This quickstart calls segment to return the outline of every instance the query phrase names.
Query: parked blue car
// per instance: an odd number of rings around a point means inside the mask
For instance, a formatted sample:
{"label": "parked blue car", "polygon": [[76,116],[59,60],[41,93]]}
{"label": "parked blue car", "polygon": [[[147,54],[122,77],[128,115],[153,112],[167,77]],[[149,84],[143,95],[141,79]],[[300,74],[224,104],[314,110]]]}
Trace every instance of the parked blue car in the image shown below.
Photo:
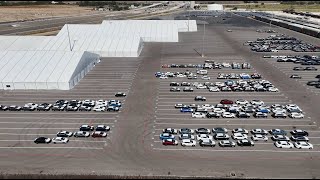
{"label": "parked blue car", "polygon": [[287,132],[285,130],[279,129],[271,129],[270,132],[271,135],[287,135]]}
{"label": "parked blue car", "polygon": [[194,110],[191,108],[182,108],[181,107],[180,112],[191,112],[191,114]]}
{"label": "parked blue car", "polygon": [[159,77],[165,73],[160,72],[156,72],[155,75],[157,77]]}
{"label": "parked blue car", "polygon": [[160,136],[160,140],[171,139],[175,139],[175,136],[171,134],[167,133],[164,133],[160,134],[159,138]]}
{"label": "parked blue car", "polygon": [[268,109],[259,109],[255,112],[269,113],[270,113],[270,110]]}
{"label": "parked blue car", "polygon": [[121,103],[109,103],[109,106],[120,107],[122,106]]}

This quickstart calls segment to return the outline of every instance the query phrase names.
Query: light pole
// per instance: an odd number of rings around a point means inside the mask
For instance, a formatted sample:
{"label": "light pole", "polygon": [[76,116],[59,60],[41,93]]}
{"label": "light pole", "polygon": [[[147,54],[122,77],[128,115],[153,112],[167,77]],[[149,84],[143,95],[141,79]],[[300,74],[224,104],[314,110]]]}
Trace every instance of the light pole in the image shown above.
{"label": "light pole", "polygon": [[190,11],[189,9],[188,22],[188,33],[190,31],[189,28],[189,23],[190,15]]}
{"label": "light pole", "polygon": [[[205,32],[205,21],[204,24],[204,29],[203,34],[202,47],[202,57],[204,57],[204,46]],[[205,17],[204,19],[206,19]]]}

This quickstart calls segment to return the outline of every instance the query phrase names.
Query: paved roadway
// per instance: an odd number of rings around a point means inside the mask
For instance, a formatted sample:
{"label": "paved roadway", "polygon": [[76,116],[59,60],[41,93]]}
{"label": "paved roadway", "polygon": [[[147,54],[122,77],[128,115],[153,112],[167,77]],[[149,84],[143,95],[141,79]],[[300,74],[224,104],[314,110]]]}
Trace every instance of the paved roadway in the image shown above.
{"label": "paved roadway", "polygon": [[[142,9],[140,8],[132,10],[115,12],[98,12],[94,14],[77,16],[60,17],[56,18],[48,19],[44,19],[32,21],[12,23],[0,23],[0,35],[18,35],[34,31],[40,30],[44,30],[51,31],[52,28],[60,28],[67,23],[70,24],[85,24],[83,23],[92,24],[100,24],[104,20],[108,19],[117,20],[123,20],[143,16],[152,16],[153,13],[147,15],[144,9],[147,7],[145,7]],[[175,7],[174,8],[162,10],[154,13],[160,13],[172,12]],[[16,27],[10,26],[14,24],[20,25]]]}
{"label": "paved roadway", "polygon": [[[66,112],[45,112],[41,113],[9,112],[0,112],[0,149],[1,159],[0,166],[1,172],[14,173],[87,174],[150,175],[230,177],[233,173],[235,177],[282,178],[320,178],[320,173],[318,169],[320,162],[319,139],[320,131],[318,126],[320,114],[318,110],[319,96],[315,93],[311,93],[297,81],[291,80],[277,68],[273,67],[267,60],[261,58],[263,54],[251,52],[248,47],[242,45],[244,41],[253,40],[263,35],[254,31],[258,28],[267,28],[268,25],[240,17],[235,16],[231,19],[225,20],[209,20],[210,24],[206,25],[205,58],[201,58],[197,52],[202,52],[202,25],[198,25],[198,32],[179,34],[180,43],[146,43],[141,55],[137,58],[105,58],[70,92],[52,91],[1,91],[0,99],[2,104],[13,104],[22,105],[26,102],[52,102],[59,98],[70,99],[112,99],[115,91],[125,91],[129,93],[125,99],[124,106],[120,113]],[[256,71],[280,89],[280,93],[254,93],[250,94],[238,93],[230,93],[208,94],[204,91],[197,91],[188,95],[181,93],[175,95],[167,91],[169,80],[161,81],[153,76],[156,71],[162,71],[161,64],[170,63],[201,63],[207,59],[214,59],[220,61],[247,61],[255,68],[247,72]],[[311,142],[316,145],[314,150],[276,149],[269,140],[267,144],[260,144],[252,148],[201,148],[163,147],[157,139],[161,129],[168,126],[173,126],[177,128],[184,126],[193,127],[203,126],[210,128],[217,126],[225,126],[230,129],[236,127],[255,128],[257,123],[263,129],[278,127],[290,130],[295,126],[310,131],[312,137]],[[269,103],[296,103],[305,111],[308,118],[298,121],[268,119],[259,121],[253,119],[245,122],[238,120],[214,120],[210,121],[206,120],[195,121],[186,115],[182,115],[173,110],[173,105],[177,102],[190,102],[197,92],[206,93],[210,103],[216,103],[222,98],[226,97],[235,99],[244,98],[250,100],[254,98],[261,98]],[[113,127],[108,139],[78,139],[72,138],[67,145],[36,145],[31,142],[36,136],[44,134],[52,138],[57,131],[63,128],[67,130],[75,130],[83,123],[94,124],[98,123],[109,124]],[[318,42],[313,38],[281,28],[275,28],[280,32],[294,35],[311,43]],[[233,29],[233,32],[226,32],[227,29]],[[216,72],[209,74],[214,77]],[[160,105],[167,105],[165,109]]]}

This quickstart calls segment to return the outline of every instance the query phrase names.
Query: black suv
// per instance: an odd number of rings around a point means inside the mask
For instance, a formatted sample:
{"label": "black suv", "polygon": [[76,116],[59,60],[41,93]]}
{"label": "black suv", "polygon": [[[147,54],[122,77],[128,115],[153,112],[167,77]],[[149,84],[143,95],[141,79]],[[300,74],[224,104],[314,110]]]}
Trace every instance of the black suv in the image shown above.
{"label": "black suv", "polygon": [[49,138],[43,137],[39,137],[35,139],[34,142],[34,143],[38,144],[39,143],[47,143],[47,144],[51,142],[51,139]]}
{"label": "black suv", "polygon": [[125,97],[127,95],[125,93],[121,92],[117,92],[115,95],[115,97]]}
{"label": "black suv", "polygon": [[239,112],[237,115],[238,118],[250,118],[250,114],[242,112]]}
{"label": "black suv", "polygon": [[80,126],[79,130],[82,131],[93,131],[94,130],[94,126],[85,125],[81,125],[83,126]]}
{"label": "black suv", "polygon": [[306,69],[302,67],[294,67],[293,70],[298,71],[304,71]]}
{"label": "black suv", "polygon": [[248,140],[241,140],[237,141],[237,144],[240,146],[254,146],[254,143],[252,141]]}
{"label": "black suv", "polygon": [[210,113],[207,113],[206,117],[209,118],[220,118],[220,114],[212,112],[208,112]]}
{"label": "black suv", "polygon": [[182,81],[181,86],[191,86],[191,84],[187,82],[183,82]]}
{"label": "black suv", "polygon": [[51,105],[47,103],[42,103],[44,104],[40,104],[37,108],[38,111],[49,111],[50,110],[52,105]]}
{"label": "black suv", "polygon": [[11,106],[7,109],[10,111],[19,111],[23,109],[19,106]]}
{"label": "black suv", "polygon": [[309,135],[307,131],[298,129],[294,130],[293,129],[290,133],[293,135],[306,136],[308,136]]}
{"label": "black suv", "polygon": [[4,111],[8,110],[8,107],[3,105],[0,105],[0,110],[2,111]]}
{"label": "black suv", "polygon": [[171,81],[170,86],[179,86],[180,84],[176,82],[172,82]]}
{"label": "black suv", "polygon": [[307,67],[303,70],[313,71],[317,71],[317,68],[313,67]]}
{"label": "black suv", "polygon": [[201,140],[199,141],[199,145],[202,147],[208,146],[213,147],[215,147],[215,143],[210,139],[204,139],[206,140]]}

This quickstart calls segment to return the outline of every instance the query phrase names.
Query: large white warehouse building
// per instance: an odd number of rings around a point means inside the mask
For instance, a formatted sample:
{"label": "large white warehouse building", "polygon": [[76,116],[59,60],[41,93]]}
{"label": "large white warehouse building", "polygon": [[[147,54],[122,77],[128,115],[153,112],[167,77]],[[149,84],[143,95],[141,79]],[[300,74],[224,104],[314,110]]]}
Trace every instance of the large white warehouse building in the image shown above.
{"label": "large white warehouse building", "polygon": [[178,32],[197,31],[196,20],[111,20],[109,21],[104,21],[100,24],[95,25],[89,24],[73,24],[65,25],[56,36],[0,36],[0,88],[5,90],[24,89],[51,90],[53,89],[66,90],[72,89],[99,61],[99,57],[138,57],[143,47],[143,42],[179,42]]}

